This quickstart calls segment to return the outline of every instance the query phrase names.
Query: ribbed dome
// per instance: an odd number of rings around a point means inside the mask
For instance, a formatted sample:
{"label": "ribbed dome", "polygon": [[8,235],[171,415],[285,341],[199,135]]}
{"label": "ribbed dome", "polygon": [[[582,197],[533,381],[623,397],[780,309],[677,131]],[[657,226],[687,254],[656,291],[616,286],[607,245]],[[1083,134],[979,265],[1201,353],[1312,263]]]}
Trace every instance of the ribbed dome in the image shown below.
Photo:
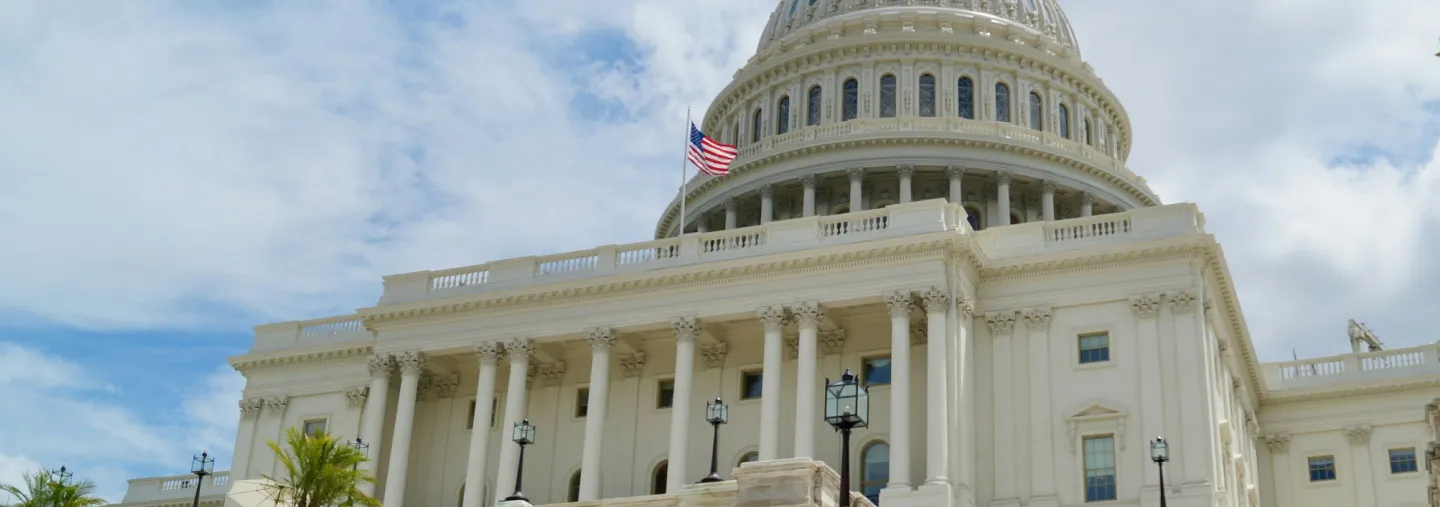
{"label": "ribbed dome", "polygon": [[829,18],[845,16],[864,16],[866,11],[886,10],[893,11],[913,10],[918,11],[954,10],[957,15],[985,17],[1017,24],[1046,37],[1058,44],[1079,52],[1078,42],[1069,22],[1056,0],[780,0],[759,41],[757,53],[762,53],[788,35]]}

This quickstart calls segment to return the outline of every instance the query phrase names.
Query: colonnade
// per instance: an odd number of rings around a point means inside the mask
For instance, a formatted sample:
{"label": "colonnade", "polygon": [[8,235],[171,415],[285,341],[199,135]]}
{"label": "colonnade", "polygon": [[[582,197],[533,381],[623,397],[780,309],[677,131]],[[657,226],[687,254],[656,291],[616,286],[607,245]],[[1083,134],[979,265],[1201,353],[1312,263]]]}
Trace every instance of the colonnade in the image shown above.
{"label": "colonnade", "polygon": [[[815,427],[823,388],[815,381],[819,329],[826,311],[817,301],[788,305],[760,306],[755,313],[764,325],[763,375],[758,459],[815,458]],[[950,421],[947,353],[949,313],[955,309],[948,290],[932,287],[923,289],[895,291],[882,295],[891,319],[891,362],[894,372],[909,372],[911,347],[910,312],[918,298],[927,314],[926,441],[926,470],[918,483],[950,486],[953,478],[968,477],[969,470],[953,470],[947,435]],[[391,373],[400,369],[400,385],[383,499],[387,507],[403,506],[418,384],[428,360],[422,351],[376,355],[370,362],[372,381],[364,410],[363,437],[377,450],[384,445],[382,428]],[[670,428],[667,491],[676,491],[699,477],[686,469],[692,412],[702,409],[693,406],[694,345],[701,332],[701,321],[694,317],[679,317],[670,321],[676,341],[673,405]],[[603,327],[585,330],[592,354],[578,501],[599,500],[603,473],[602,441],[605,431],[611,350],[617,341],[614,329]],[[509,378],[503,415],[503,435],[517,422],[526,418],[527,370],[536,345],[530,337],[484,342],[473,346],[478,362],[475,421],[490,420],[499,361],[509,360]],[[911,383],[908,375],[900,374],[891,378],[889,489],[912,490],[917,483],[911,471]],[[798,327],[795,432],[793,449],[781,450],[783,327],[793,321]],[[491,432],[472,431],[468,452],[466,484],[484,484]],[[507,486],[515,483],[520,446],[502,442],[496,478],[495,502],[509,495]],[[461,507],[479,507],[485,504],[481,487],[466,487]],[[967,318],[957,320],[963,328],[969,326]],[[970,466],[959,460],[959,467]]]}

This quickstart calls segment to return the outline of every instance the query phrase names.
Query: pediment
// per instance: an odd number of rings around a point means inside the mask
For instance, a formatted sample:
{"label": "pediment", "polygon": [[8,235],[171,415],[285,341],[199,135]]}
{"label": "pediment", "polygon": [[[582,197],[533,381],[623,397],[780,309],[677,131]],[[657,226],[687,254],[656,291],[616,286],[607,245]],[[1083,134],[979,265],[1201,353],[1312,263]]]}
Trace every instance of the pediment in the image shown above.
{"label": "pediment", "polygon": [[1096,401],[1085,405],[1078,409],[1071,411],[1069,416],[1065,419],[1075,422],[1125,418],[1127,414],[1125,411],[1113,405],[1103,402]]}

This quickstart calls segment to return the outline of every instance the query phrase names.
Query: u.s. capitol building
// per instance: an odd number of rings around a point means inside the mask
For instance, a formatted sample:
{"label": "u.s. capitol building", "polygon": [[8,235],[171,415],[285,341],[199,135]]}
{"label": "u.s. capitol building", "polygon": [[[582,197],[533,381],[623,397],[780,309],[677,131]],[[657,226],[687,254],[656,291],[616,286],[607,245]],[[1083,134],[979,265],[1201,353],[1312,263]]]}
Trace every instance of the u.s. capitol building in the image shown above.
{"label": "u.s. capitol building", "polygon": [[[1427,474],[1440,415],[1440,345],[1388,350],[1364,325],[1337,319],[1332,340],[1350,340],[1353,354],[1260,364],[1220,246],[1193,203],[1165,204],[1126,163],[1134,134],[1122,104],[1081,56],[1075,34],[1055,0],[783,0],[772,15],[754,56],[710,105],[702,130],[741,149],[729,176],[689,181],[683,222],[679,198],[660,214],[653,241],[385,277],[379,303],[346,316],[258,326],[251,351],[230,361],[247,379],[232,470],[205,479],[204,504],[246,504],[238,487],[280,470],[266,442],[281,440],[285,428],[321,429],[365,442],[385,506],[487,506],[512,494],[520,447],[509,439],[513,423],[526,419],[538,427],[535,443],[525,449],[523,480],[531,502],[651,506],[763,504],[748,489],[745,473],[788,473],[815,459],[815,488],[833,490],[841,440],[822,418],[823,383],[851,368],[870,389],[870,423],[853,435],[851,479],[856,502],[915,507],[1160,505],[1161,479],[1148,442],[1162,435],[1170,446],[1162,484],[1168,506],[1422,506],[1434,503],[1436,481]],[[126,506],[189,505],[194,481],[179,476],[132,480]],[[718,397],[729,405],[729,423],[720,427],[717,459],[724,482],[696,485],[709,471],[712,435],[704,404]]]}

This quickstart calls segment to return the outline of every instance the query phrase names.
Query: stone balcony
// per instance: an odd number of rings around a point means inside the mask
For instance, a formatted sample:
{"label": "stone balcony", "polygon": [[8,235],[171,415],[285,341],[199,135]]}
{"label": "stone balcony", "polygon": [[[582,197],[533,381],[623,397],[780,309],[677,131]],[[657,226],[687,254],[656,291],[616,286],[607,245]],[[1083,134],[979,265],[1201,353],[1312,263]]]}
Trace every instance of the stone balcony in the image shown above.
{"label": "stone balcony", "polygon": [[[133,479],[128,481],[127,491],[122,501],[122,505],[139,505],[154,506],[177,504],[190,505],[196,495],[197,479],[193,474]],[[203,504],[212,501],[222,501],[230,485],[230,476],[228,472],[218,472],[205,478],[200,492]]]}
{"label": "stone balcony", "polygon": [[1267,390],[1272,393],[1306,389],[1321,389],[1338,385],[1357,386],[1380,382],[1392,382],[1400,378],[1440,375],[1440,343],[1402,349],[1355,353],[1311,359],[1263,364],[1262,369]]}

